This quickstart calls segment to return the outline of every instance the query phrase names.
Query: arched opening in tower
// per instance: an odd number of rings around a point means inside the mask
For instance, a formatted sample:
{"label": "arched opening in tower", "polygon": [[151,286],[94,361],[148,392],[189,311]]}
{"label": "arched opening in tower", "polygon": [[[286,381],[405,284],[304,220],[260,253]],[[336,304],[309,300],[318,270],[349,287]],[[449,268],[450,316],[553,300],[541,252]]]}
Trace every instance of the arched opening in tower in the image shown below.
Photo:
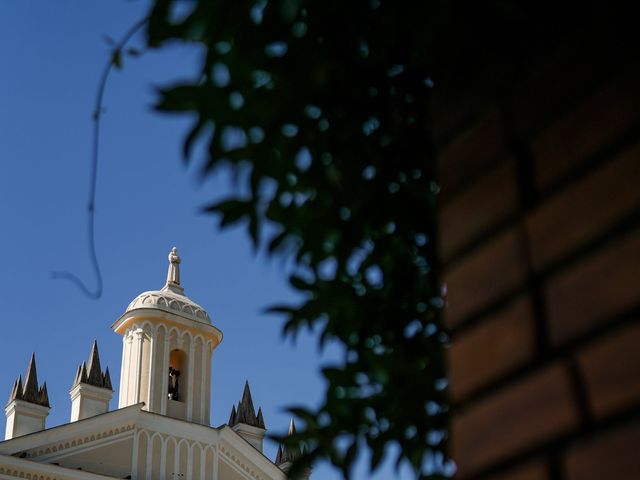
{"label": "arched opening in tower", "polygon": [[170,352],[169,359],[168,373],[169,377],[167,395],[170,400],[179,401],[183,402],[185,397],[186,387],[186,375],[181,375],[186,365],[186,354],[181,350],[175,349]]}

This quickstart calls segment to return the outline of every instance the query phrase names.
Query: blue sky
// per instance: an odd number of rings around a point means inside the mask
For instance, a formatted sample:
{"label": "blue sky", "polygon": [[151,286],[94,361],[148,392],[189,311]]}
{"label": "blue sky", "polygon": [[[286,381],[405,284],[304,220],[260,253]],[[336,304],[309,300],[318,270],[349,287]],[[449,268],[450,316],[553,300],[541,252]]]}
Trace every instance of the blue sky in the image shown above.
{"label": "blue sky", "polygon": [[[0,247],[2,254],[0,277],[0,313],[4,360],[0,375],[0,400],[8,397],[13,382],[20,372],[24,375],[31,352],[36,351],[39,380],[47,382],[52,407],[47,426],[67,423],[70,413],[69,390],[78,364],[87,358],[94,337],[98,340],[103,366],[109,366],[116,389],[119,382],[122,341],[109,327],[139,292],[163,287],[169,249],[176,245],[182,258],[182,282],[187,295],[207,309],[215,325],[223,331],[225,339],[213,355],[212,424],[226,423],[232,405],[240,399],[245,378],[250,382],[256,408],[262,405],[269,430],[285,430],[289,420],[282,407],[291,404],[317,404],[324,389],[318,370],[321,360],[313,337],[302,335],[295,346],[280,337],[280,319],[261,313],[267,305],[296,299],[285,283],[285,265],[254,254],[242,230],[220,234],[214,218],[199,213],[201,207],[230,189],[226,178],[215,178],[202,182],[198,175],[198,159],[188,168],[181,160],[181,142],[188,120],[153,113],[154,85],[190,76],[198,60],[198,51],[176,47],[125,61],[124,70],[111,76],[105,98],[96,210],[96,243],[104,280],[104,294],[98,301],[89,300],[71,283],[50,278],[53,271],[68,270],[81,276],[92,288],[94,281],[86,243],[86,212],[91,143],[91,112],[100,73],[109,55],[105,35],[118,38],[141,16],[149,3],[141,1],[83,2],[3,1],[0,23]],[[341,478],[326,466],[315,468],[314,479]],[[359,471],[357,478],[395,478],[388,468],[373,477]],[[337,357],[336,350],[324,353],[324,362]],[[265,453],[273,459],[276,446],[268,444]],[[117,407],[117,390],[110,408]]]}

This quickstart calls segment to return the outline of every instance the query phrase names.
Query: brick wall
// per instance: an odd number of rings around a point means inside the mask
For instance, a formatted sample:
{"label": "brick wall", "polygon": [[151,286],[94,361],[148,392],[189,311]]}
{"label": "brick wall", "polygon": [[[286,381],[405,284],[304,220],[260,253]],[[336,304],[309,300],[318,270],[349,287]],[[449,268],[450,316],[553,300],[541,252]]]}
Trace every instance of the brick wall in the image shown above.
{"label": "brick wall", "polygon": [[634,57],[620,50],[603,50],[600,56],[585,62],[575,42],[546,55],[498,96],[460,93],[475,96],[471,113],[459,100],[453,112],[445,112],[447,100],[442,101],[439,159],[442,190],[440,217],[440,246],[447,292],[446,321],[453,339],[448,352],[452,408],[451,446],[460,479],[541,480],[640,479],[640,217],[640,69]]}

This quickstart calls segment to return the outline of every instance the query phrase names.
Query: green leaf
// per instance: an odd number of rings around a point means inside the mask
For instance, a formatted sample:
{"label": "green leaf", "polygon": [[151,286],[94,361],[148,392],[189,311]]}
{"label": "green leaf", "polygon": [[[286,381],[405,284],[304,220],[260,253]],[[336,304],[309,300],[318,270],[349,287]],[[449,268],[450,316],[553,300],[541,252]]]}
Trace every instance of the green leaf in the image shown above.
{"label": "green leaf", "polygon": [[122,69],[122,57],[121,50],[119,49],[114,49],[112,52],[111,61],[111,65],[112,63],[113,67],[119,70]]}
{"label": "green leaf", "polygon": [[[182,155],[188,161],[199,141],[206,144],[202,176],[220,173],[236,179],[229,198],[209,205],[205,210],[219,217],[221,229],[240,224],[257,250],[263,233],[269,236],[265,255],[285,260],[291,287],[301,294],[296,305],[276,304],[266,311],[280,316],[284,334],[292,338],[307,327],[322,345],[331,342],[344,351],[344,361],[323,368],[327,391],[316,408],[291,408],[304,421],[296,437],[310,445],[303,462],[330,460],[348,476],[359,453],[369,449],[371,472],[379,467],[390,444],[400,445],[399,462],[413,466],[417,479],[438,476],[425,471],[421,461],[425,454],[446,456],[446,443],[431,445],[424,440],[427,429],[446,429],[448,408],[428,415],[424,405],[429,401],[446,407],[445,391],[435,386],[444,375],[441,307],[430,300],[439,296],[440,272],[435,241],[416,243],[416,232],[428,239],[437,239],[437,187],[435,149],[430,130],[432,85],[425,79],[440,78],[433,69],[451,69],[451,57],[458,69],[459,52],[446,50],[474,31],[474,43],[484,40],[487,27],[505,16],[491,5],[455,7],[493,13],[470,25],[451,15],[452,6],[446,2],[372,2],[368,0],[336,3],[317,0],[236,1],[232,0],[193,0],[184,16],[175,15],[179,0],[156,0],[150,8],[147,47],[161,47],[173,42],[202,53],[199,66],[179,84],[164,85],[158,92],[155,108],[161,112],[186,115],[195,120],[186,132]],[[435,324],[435,333],[425,336],[419,332],[407,338],[406,329],[415,319]],[[420,430],[407,438],[410,427]]]}
{"label": "green leaf", "polygon": [[212,204],[204,208],[204,211],[208,213],[212,213],[221,215],[220,226],[223,227],[236,223],[245,217],[251,215],[252,207],[252,203],[246,201],[235,199],[231,199]]}

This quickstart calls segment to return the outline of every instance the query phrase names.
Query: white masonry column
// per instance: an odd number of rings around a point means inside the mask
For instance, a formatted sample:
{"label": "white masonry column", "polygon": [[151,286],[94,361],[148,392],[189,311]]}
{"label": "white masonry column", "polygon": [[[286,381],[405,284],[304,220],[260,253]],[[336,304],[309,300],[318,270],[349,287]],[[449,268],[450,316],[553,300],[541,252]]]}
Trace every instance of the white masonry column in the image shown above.
{"label": "white masonry column", "polygon": [[[136,343],[136,362],[134,380],[134,389],[135,395],[133,403],[137,403],[141,401],[141,390],[142,360],[143,350],[144,334],[144,330],[140,327],[135,331]],[[145,407],[148,409],[148,406]]]}
{"label": "white masonry column", "polygon": [[195,444],[193,443],[192,443],[187,445],[188,450],[187,461],[187,478],[192,480],[193,476],[193,449]]}
{"label": "white masonry column", "polygon": [[162,377],[162,385],[161,408],[160,412],[163,416],[167,414],[168,386],[168,373],[169,355],[170,345],[169,332],[166,330],[165,335],[164,342],[163,359],[161,367],[163,372]]}
{"label": "white masonry column", "polygon": [[152,411],[154,410],[156,406],[154,403],[155,398],[154,396],[155,386],[155,382],[156,362],[154,357],[156,353],[156,330],[154,329],[151,334],[148,340],[150,342],[149,346],[150,356],[149,375],[147,395],[147,410]]}
{"label": "white masonry column", "polygon": [[[187,395],[187,420],[192,422],[193,416],[194,392],[195,390],[194,385],[195,363],[195,342],[193,337],[191,337],[189,343],[188,370],[188,384],[189,391]],[[201,385],[201,389],[205,386]]]}
{"label": "white masonry column", "polygon": [[167,442],[172,438],[168,435],[165,439],[161,437],[162,440],[160,456],[160,479],[166,479],[166,472]]}
{"label": "white masonry column", "polygon": [[[206,448],[202,448],[201,450],[200,461],[200,479],[198,480],[205,480],[206,476],[205,470],[206,468],[206,458],[207,452]],[[216,478],[215,475],[214,478]]]}
{"label": "white masonry column", "polygon": [[121,373],[121,379],[124,383],[124,387],[120,394],[120,408],[130,405],[130,387],[132,367],[131,363],[133,343],[133,332],[131,329],[127,329],[125,336],[126,340],[125,353],[126,359],[124,368]]}
{"label": "white masonry column", "polygon": [[152,475],[153,461],[153,436],[149,435],[148,437],[146,457],[146,480],[153,480],[151,476]]}
{"label": "white masonry column", "polygon": [[[121,374],[120,378],[119,395],[118,408],[122,408],[126,397],[123,393],[124,392],[125,384],[124,375]],[[126,346],[127,340],[127,335],[125,334],[122,339],[122,355],[121,372],[125,372],[126,362],[126,358],[127,350]]]}
{"label": "white masonry column", "polygon": [[138,458],[139,442],[139,438],[141,434],[139,430],[134,430],[132,458],[131,471],[131,480],[137,480],[138,476]]}
{"label": "white masonry column", "polygon": [[[203,383],[200,390],[200,410],[198,413],[198,417],[199,423],[206,424],[207,422],[205,415],[206,410],[205,406],[207,385],[206,387]],[[207,373],[206,363],[207,361],[207,350],[208,346],[205,342],[201,342],[201,346],[200,350],[201,356],[200,360],[201,364],[200,370],[206,379]]]}

